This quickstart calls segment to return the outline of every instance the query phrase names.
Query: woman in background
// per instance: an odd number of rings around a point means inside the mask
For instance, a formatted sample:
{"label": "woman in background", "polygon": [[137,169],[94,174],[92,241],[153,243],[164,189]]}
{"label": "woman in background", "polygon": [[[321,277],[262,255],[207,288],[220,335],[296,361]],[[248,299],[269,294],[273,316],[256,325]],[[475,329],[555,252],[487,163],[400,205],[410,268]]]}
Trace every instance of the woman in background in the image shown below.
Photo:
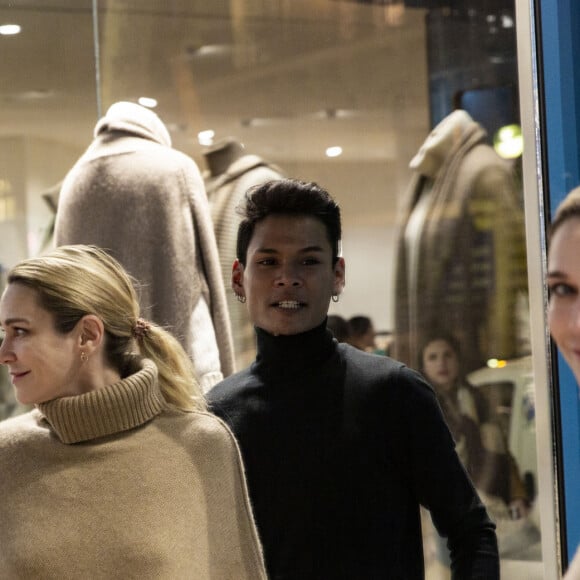
{"label": "woman in background", "polygon": [[460,346],[456,338],[448,333],[435,331],[424,342],[420,351],[421,371],[434,388],[455,441],[458,454],[478,489],[490,495],[501,498],[512,513],[520,517],[525,515],[528,510],[526,490],[513,457],[509,452],[505,436],[497,423],[492,420],[488,406],[483,396],[468,382],[461,369]]}
{"label": "woman in background", "polygon": [[251,513],[238,449],[228,428],[206,410],[205,401],[196,382],[191,361],[175,338],[158,326],[140,318],[137,297],[130,278],[115,259],[93,246],[63,246],[45,256],[22,261],[9,272],[7,286],[0,301],[0,321],[3,331],[0,362],[8,367],[18,402],[36,406],[31,412],[0,423],[0,568],[3,578],[35,578],[246,579],[265,578],[261,552]]}
{"label": "woman in background", "polygon": [[[576,188],[569,193],[558,208],[551,225],[548,258],[548,268],[547,281],[550,295],[548,313],[548,322],[551,335],[559,350],[571,369],[579,386],[580,384],[580,262],[578,258],[580,251],[580,188]],[[580,549],[576,554],[565,576],[565,580],[580,580]]]}

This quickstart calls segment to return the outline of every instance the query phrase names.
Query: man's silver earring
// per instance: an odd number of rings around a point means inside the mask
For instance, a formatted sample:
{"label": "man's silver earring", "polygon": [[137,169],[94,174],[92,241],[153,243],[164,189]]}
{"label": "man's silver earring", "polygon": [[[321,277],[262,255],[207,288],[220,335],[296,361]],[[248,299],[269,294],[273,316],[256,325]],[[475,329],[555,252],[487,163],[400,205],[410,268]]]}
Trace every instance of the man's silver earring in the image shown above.
{"label": "man's silver earring", "polygon": [[82,363],[86,363],[88,360],[88,356],[86,352],[82,351],[81,350],[80,358]]}
{"label": "man's silver earring", "polygon": [[243,304],[244,303],[246,302],[246,297],[242,295],[235,293],[234,294],[235,296],[238,301]]}
{"label": "man's silver earring", "polygon": [[331,296],[332,302],[337,303],[339,302],[339,294],[334,294]]}

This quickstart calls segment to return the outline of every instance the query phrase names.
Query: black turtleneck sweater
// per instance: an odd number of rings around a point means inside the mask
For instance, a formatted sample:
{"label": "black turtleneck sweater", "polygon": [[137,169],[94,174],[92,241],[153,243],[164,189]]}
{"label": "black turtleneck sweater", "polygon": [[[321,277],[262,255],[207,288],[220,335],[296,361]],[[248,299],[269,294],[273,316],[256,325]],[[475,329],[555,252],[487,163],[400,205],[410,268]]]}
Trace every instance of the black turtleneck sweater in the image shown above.
{"label": "black turtleneck sweater", "polygon": [[390,358],[367,354],[344,344],[338,344],[324,325],[295,336],[273,336],[257,328],[258,352],[256,361],[247,369],[223,380],[208,395],[212,410],[229,424],[240,444],[250,494],[271,580],[375,580],[423,580],[424,572],[419,504],[428,508],[440,533],[449,538],[455,580],[494,580],[500,577],[495,529],[454,451],[454,444],[431,387],[418,374]]}

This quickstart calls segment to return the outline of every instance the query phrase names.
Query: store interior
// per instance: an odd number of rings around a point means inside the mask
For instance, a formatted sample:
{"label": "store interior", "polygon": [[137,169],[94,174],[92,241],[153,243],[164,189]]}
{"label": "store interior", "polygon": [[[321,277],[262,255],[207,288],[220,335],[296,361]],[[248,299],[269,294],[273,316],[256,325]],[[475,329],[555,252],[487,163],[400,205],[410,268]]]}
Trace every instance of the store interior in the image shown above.
{"label": "store interior", "polygon": [[[370,315],[379,334],[387,336],[394,327],[394,274],[402,201],[414,175],[410,163],[433,128],[456,108],[464,108],[488,133],[489,144],[498,145],[500,128],[519,124],[514,3],[510,0],[211,0],[0,0],[0,272],[49,246],[59,183],[93,139],[94,126],[111,104],[120,101],[139,102],[151,107],[166,125],[175,148],[194,158],[204,176],[208,170],[205,155],[214,144],[231,137],[290,176],[321,184],[340,202],[343,221],[343,252],[346,262],[346,290],[330,312],[344,316]],[[527,578],[533,578],[531,562],[540,559],[538,538],[532,539],[537,549],[528,557]],[[504,155],[518,174],[521,151]]]}

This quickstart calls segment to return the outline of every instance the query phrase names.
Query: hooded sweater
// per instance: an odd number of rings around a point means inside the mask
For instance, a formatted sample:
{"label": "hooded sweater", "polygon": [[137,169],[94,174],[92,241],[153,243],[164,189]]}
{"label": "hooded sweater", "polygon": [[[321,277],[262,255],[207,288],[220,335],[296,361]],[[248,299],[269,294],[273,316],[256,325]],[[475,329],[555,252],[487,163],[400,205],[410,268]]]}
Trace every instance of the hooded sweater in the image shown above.
{"label": "hooded sweater", "polygon": [[324,325],[294,336],[275,336],[257,328],[258,355],[252,366],[222,381],[208,395],[213,410],[229,424],[238,440],[246,467],[249,490],[270,580],[368,580],[391,579],[422,580],[424,576],[420,506],[427,507],[440,534],[449,539],[454,580],[498,580],[499,568],[495,528],[455,452],[453,441],[432,388],[415,372],[387,357],[369,354],[336,341]]}
{"label": "hooded sweater", "polygon": [[250,508],[238,449],[230,432],[220,420],[208,413],[174,410],[165,403],[157,382],[157,369],[151,361],[144,361],[142,370],[110,386],[77,396],[66,397],[43,403],[29,413],[0,422],[0,576],[12,580],[37,578],[60,580],[87,578],[92,580],[131,579],[253,580],[265,578],[260,548]]}
{"label": "hooded sweater", "polygon": [[96,124],[93,142],[65,177],[60,194],[55,227],[55,245],[94,244],[109,251],[137,281],[142,315],[171,331],[192,357],[201,386],[205,390],[234,371],[233,346],[230,324],[216,241],[203,181],[197,165],[190,157],[172,148],[169,132],[154,112],[133,103],[120,102],[111,106],[104,117]]}
{"label": "hooded sweater", "polygon": [[511,358],[522,354],[523,336],[518,336],[517,303],[519,298],[527,296],[527,280],[524,219],[512,166],[487,143],[485,130],[463,110],[455,110],[434,129],[410,164],[413,174],[404,198],[399,220],[400,232],[397,246],[395,310],[395,356],[413,368],[420,368],[419,349],[424,337],[435,328],[443,327],[457,337],[462,345],[462,363],[466,372],[479,368],[490,358]]}

